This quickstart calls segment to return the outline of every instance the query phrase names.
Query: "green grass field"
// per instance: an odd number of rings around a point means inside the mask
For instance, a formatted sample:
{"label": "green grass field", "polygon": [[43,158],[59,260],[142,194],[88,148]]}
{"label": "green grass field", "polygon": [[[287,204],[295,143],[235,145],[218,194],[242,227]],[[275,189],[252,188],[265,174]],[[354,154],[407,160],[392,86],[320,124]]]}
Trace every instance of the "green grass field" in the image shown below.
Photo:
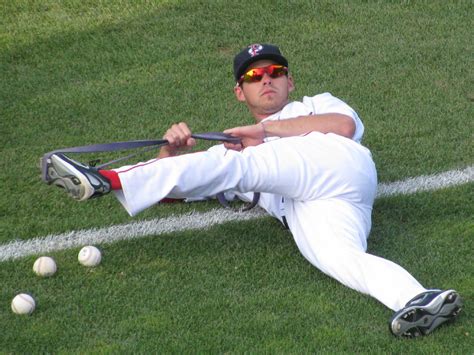
{"label": "green grass field", "polygon": [[[357,109],[366,127],[364,144],[372,150],[381,183],[474,166],[473,5],[472,1],[237,1],[40,1],[0,0],[0,217],[0,244],[74,231],[153,219],[218,208],[216,202],[158,205],[131,219],[112,196],[78,204],[62,192],[40,182],[38,160],[45,152],[62,147],[126,140],[160,138],[172,122],[187,121],[194,131],[217,131],[252,122],[248,113],[233,97],[232,62],[234,54],[251,42],[277,43],[288,59],[297,85],[292,99],[328,91]],[[58,265],[58,273],[50,279],[39,279],[31,270],[37,255],[0,263],[0,353],[430,353],[472,354],[474,347],[474,264],[474,187],[472,183],[440,190],[376,200],[368,252],[390,259],[408,269],[425,287],[457,289],[464,297],[466,307],[457,322],[419,340],[399,340],[389,334],[387,322],[392,312],[371,298],[348,289],[316,270],[299,253],[289,233],[270,217],[218,225],[206,230],[179,232],[102,245],[103,264],[88,270],[77,263],[78,248],[52,253]],[[17,316],[10,311],[10,300],[19,292],[30,292],[38,303],[32,316]]]}

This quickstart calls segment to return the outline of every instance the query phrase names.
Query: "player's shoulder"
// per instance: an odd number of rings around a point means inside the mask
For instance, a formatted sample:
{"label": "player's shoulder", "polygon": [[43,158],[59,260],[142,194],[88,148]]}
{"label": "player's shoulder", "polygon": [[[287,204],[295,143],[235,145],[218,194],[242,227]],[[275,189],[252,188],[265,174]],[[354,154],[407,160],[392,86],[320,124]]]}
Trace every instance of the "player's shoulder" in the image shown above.
{"label": "player's shoulder", "polygon": [[[327,112],[340,112],[337,110],[347,111],[351,109],[346,102],[328,92],[324,92],[313,96],[304,96],[302,101],[305,105],[314,107],[316,113],[325,113],[326,110],[331,110]],[[344,111],[339,113],[345,113]],[[330,111],[335,110],[337,111]]]}
{"label": "player's shoulder", "polygon": [[333,100],[341,100],[336,97],[331,94],[333,93],[327,92],[323,92],[325,93],[321,93],[311,96],[304,96],[303,98],[303,102],[310,100],[313,101],[318,101],[323,102]]}

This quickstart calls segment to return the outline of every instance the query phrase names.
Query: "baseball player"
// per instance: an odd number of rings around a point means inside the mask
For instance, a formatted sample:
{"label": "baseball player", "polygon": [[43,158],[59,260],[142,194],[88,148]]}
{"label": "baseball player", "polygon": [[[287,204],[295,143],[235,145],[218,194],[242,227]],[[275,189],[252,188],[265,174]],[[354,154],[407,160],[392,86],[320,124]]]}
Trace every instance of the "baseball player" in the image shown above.
{"label": "baseball player", "polygon": [[53,184],[63,187],[77,200],[86,200],[113,191],[126,210],[132,216],[166,198],[196,198],[231,191],[244,200],[251,200],[253,192],[260,192],[259,206],[278,219],[289,228],[302,255],[317,268],[346,286],[375,298],[395,312],[389,323],[389,329],[395,336],[412,337],[430,334],[435,328],[458,315],[462,307],[462,299],[455,290],[426,289],[402,267],[388,260],[366,253],[367,241],[371,226],[371,214],[377,186],[376,169],[369,150],[361,145],[364,127],[356,112],[344,102],[328,93],[305,97],[300,101],[289,102],[289,94],[294,88],[293,78],[288,70],[288,61],[276,46],[268,44],[253,44],[242,50],[234,59],[235,97],[246,104],[256,123],[229,129],[224,132],[242,139],[240,144],[223,143],[203,152],[177,154],[181,149],[195,146],[195,141],[187,124],[183,122],[173,125],[164,136],[170,144],[162,148],[157,159],[111,170],[99,170],[79,163],[62,154],[53,154],[48,163],[48,175]]}

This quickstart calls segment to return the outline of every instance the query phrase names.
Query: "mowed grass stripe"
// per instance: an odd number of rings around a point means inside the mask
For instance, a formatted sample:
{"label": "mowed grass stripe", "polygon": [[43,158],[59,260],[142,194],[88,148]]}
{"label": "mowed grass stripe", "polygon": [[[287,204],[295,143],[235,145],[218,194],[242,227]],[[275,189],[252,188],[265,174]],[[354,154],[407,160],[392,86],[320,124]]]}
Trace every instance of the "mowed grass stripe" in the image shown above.
{"label": "mowed grass stripe", "polygon": [[[257,208],[251,211],[242,213],[220,208],[202,213],[194,212],[178,216],[174,216],[162,219],[153,219],[149,221],[142,221],[96,229],[73,231],[66,233],[37,238],[26,241],[16,241],[0,246],[0,262],[38,254],[73,248],[89,244],[95,244],[110,243],[118,241],[196,229],[206,229],[218,224],[239,220],[243,221],[258,218],[266,215],[262,210]],[[464,169],[445,172],[439,174],[415,177],[396,182],[379,184],[377,198],[403,194],[410,194],[423,191],[429,191],[474,182],[474,165]]]}

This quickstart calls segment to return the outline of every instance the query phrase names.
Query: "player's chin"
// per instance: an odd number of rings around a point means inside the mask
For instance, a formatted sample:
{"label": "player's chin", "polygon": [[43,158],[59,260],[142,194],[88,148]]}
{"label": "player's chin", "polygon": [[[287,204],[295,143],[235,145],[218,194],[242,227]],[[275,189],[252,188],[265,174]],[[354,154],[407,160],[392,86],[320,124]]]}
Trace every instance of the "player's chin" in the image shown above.
{"label": "player's chin", "polygon": [[263,95],[260,99],[263,104],[267,104],[278,105],[278,106],[286,104],[287,100],[288,99],[281,94],[277,93],[271,93],[269,94]]}

